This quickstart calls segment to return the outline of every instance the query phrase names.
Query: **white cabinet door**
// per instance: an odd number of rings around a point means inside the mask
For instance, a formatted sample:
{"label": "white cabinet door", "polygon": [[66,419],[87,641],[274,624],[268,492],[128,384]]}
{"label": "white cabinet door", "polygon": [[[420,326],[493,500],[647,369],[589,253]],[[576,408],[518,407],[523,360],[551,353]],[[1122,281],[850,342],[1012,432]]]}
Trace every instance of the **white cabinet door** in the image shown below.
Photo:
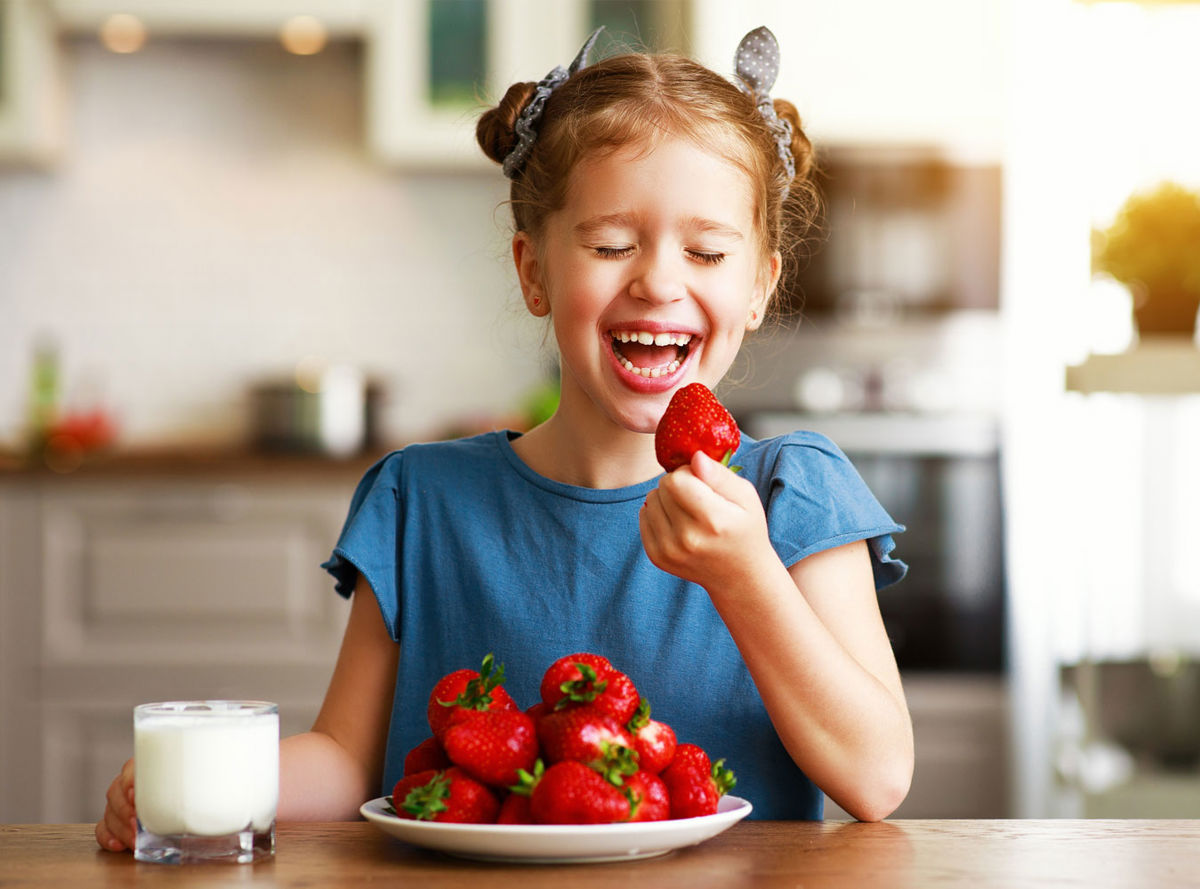
{"label": "white cabinet door", "polygon": [[333,656],[340,638],[340,604],[319,564],[328,556],[344,518],[348,496],[345,487],[324,493],[259,485],[159,483],[130,488],[102,485],[50,492],[42,504],[43,661],[47,664],[180,663],[191,664],[309,662],[316,656]]}
{"label": "white cabinet door", "polygon": [[105,789],[132,750],[132,706],[145,701],[178,699],[251,698],[278,702],[284,735],[306,730],[315,718],[336,658],[349,608],[320,566],[338,538],[354,479],[333,479],[319,483],[116,479],[56,481],[0,485],[0,822],[91,822],[102,814]]}

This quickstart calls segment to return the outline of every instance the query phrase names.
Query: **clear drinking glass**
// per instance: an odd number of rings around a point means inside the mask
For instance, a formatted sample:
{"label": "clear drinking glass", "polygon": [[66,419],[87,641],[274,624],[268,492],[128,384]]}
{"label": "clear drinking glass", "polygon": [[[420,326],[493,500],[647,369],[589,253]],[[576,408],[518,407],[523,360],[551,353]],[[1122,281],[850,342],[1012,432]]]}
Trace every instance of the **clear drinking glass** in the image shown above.
{"label": "clear drinking glass", "polygon": [[214,700],[149,703],[134,707],[135,765],[135,799],[138,821],[135,855],[141,861],[176,863],[221,860],[243,863],[273,856],[279,780],[279,726],[277,705],[270,702]]}

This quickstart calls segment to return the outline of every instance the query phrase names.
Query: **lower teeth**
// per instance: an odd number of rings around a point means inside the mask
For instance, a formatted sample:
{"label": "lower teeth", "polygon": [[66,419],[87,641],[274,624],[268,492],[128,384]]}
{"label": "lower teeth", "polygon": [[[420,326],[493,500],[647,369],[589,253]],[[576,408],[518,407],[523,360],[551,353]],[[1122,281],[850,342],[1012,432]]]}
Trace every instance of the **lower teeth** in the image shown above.
{"label": "lower teeth", "polygon": [[680,367],[680,363],[677,359],[665,367],[653,368],[639,368],[635,366],[627,359],[623,359],[621,363],[626,370],[634,374],[649,378],[657,378],[665,374],[669,374],[675,372]]}

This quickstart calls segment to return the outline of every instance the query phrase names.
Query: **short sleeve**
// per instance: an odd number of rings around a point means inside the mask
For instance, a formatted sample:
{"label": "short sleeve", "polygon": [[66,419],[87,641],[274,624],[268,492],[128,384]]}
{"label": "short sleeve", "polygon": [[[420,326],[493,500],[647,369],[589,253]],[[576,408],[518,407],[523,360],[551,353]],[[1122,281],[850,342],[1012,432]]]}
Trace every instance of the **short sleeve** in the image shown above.
{"label": "short sleeve", "polygon": [[331,556],[322,566],[334,578],[336,592],[347,598],[353,593],[358,575],[362,575],[372,588],[388,631],[394,640],[398,639],[398,597],[397,584],[400,534],[399,483],[402,454],[398,451],[384,458],[369,469],[359,483],[352,498],[347,517]]}
{"label": "short sleeve", "polygon": [[814,553],[859,540],[868,542],[876,590],[900,581],[907,571],[907,564],[891,556],[895,546],[893,535],[906,529],[895,522],[877,500],[850,461],[831,440],[815,433],[794,433],[778,439],[764,456],[765,460],[758,483],[766,508],[771,541],[784,564],[789,566]]}

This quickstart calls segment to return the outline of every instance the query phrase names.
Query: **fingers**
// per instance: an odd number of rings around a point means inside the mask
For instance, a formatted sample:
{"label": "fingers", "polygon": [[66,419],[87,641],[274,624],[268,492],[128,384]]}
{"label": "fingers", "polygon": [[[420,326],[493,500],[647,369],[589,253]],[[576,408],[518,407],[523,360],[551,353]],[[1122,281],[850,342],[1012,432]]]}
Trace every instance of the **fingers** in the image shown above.
{"label": "fingers", "polygon": [[740,504],[744,503],[747,497],[758,498],[752,484],[745,478],[700,451],[696,451],[690,464],[690,468],[695,477],[704,483],[718,495],[727,500]]}
{"label": "fingers", "polygon": [[111,784],[106,795],[106,807],[103,818],[96,826],[95,833],[98,844],[103,848],[112,851],[120,851],[133,848],[136,835],[136,819],[134,787],[134,771],[133,760],[129,759],[124,765],[121,771]]}

